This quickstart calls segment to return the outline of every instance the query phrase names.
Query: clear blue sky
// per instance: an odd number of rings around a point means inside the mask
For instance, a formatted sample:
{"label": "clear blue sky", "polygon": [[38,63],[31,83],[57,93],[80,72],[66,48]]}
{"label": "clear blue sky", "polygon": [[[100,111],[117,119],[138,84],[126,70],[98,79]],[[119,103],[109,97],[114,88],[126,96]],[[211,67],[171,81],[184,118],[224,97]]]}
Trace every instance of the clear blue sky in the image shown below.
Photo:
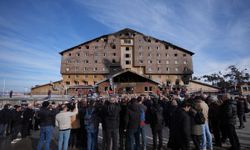
{"label": "clear blue sky", "polygon": [[58,53],[61,51],[101,35],[111,33],[127,27],[163,40],[167,41],[194,52],[193,60],[194,66],[194,75],[202,75],[217,72],[224,69],[229,65],[236,65],[241,68],[245,68],[250,69],[250,0],[244,0],[159,0],[155,1],[151,0],[0,0],[0,7],[0,89],[2,92],[4,81],[6,85],[5,90],[11,90],[23,92],[25,89],[38,84],[42,84],[61,79],[60,70],[60,65],[61,57]]}

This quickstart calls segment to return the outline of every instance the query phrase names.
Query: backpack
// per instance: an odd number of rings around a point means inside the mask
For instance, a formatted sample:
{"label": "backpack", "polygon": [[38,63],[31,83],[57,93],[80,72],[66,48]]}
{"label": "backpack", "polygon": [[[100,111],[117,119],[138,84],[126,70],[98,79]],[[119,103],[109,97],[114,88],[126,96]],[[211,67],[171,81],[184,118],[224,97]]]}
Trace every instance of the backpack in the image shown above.
{"label": "backpack", "polygon": [[203,111],[197,111],[197,112],[194,117],[194,120],[196,124],[204,124],[205,122],[205,118],[202,112]]}

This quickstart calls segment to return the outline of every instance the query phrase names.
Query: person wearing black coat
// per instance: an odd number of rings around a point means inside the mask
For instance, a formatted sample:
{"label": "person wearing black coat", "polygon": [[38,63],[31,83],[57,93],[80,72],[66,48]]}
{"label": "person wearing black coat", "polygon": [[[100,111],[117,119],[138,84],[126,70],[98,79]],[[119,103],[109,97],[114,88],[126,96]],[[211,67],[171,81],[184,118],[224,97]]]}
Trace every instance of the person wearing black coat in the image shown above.
{"label": "person wearing black coat", "polygon": [[[128,107],[125,118],[125,125],[126,129],[123,131],[127,132],[127,135],[126,146],[128,150],[138,150],[140,145],[139,140],[139,136],[140,118],[141,113],[140,106],[138,104],[136,99],[134,98],[132,98]],[[135,142],[135,147],[134,145]]]}
{"label": "person wearing black coat", "polygon": [[118,149],[118,145],[119,129],[119,122],[120,118],[119,114],[121,110],[120,106],[117,103],[116,105],[117,100],[115,97],[111,97],[109,101],[104,105],[103,110],[104,122],[106,129],[107,147],[108,150],[111,150],[111,146],[112,148],[112,150],[117,150]]}
{"label": "person wearing black coat", "polygon": [[[153,99],[153,105],[148,109],[150,109],[150,113],[151,117],[150,126],[152,131],[153,139],[153,149],[158,149],[160,150],[162,147],[162,140],[163,142],[162,135],[163,129],[165,121],[164,120],[163,112],[163,108],[161,104],[160,103],[159,104],[157,99]],[[157,136],[159,140],[158,148],[157,145]]]}
{"label": "person wearing black coat", "polygon": [[119,131],[119,148],[120,150],[124,150],[125,148],[125,142],[126,136],[126,132],[123,131],[126,130],[125,122],[125,118],[127,110],[127,106],[128,98],[126,97],[127,98],[123,98],[120,103],[121,110],[119,115],[120,115]]}
{"label": "person wearing black coat", "polygon": [[24,109],[23,114],[22,130],[22,138],[26,138],[25,137],[30,135],[30,130],[32,126],[32,121],[34,114],[34,112],[32,108],[31,107],[31,106],[32,105],[28,106]]}
{"label": "person wearing black coat", "polygon": [[0,137],[3,137],[5,132],[7,129],[8,124],[10,121],[9,112],[10,114],[9,105],[10,104],[5,104],[3,109],[1,110],[0,111]]}
{"label": "person wearing black coat", "polygon": [[223,102],[222,106],[221,104],[220,112],[221,110],[220,114],[222,126],[224,127],[228,137],[230,141],[231,146],[231,150],[238,150],[240,149],[240,145],[239,140],[237,134],[235,130],[236,121],[237,109],[237,105],[236,101],[231,99],[230,96],[230,94],[226,93],[228,94],[224,94],[222,98]]}
{"label": "person wearing black coat", "polygon": [[169,127],[171,135],[170,136],[172,137],[168,138],[172,141],[169,141],[168,146],[170,148],[174,150],[190,150],[191,132],[191,119],[189,115],[189,111],[191,107],[191,104],[185,101],[180,104],[180,108],[177,108],[170,120],[170,125]]}
{"label": "person wearing black coat", "polygon": [[21,139],[17,138],[18,133],[21,132],[22,126],[23,114],[22,114],[23,112],[21,110],[21,106],[17,105],[14,106],[15,109],[12,114],[12,125],[11,138],[12,142],[10,143],[14,144],[19,140]]}
{"label": "person wearing black coat", "polygon": [[243,120],[245,113],[245,103],[243,98],[236,98],[237,104],[237,114],[239,119],[240,125],[239,127],[240,129],[245,127],[244,124]]}
{"label": "person wearing black coat", "polygon": [[49,101],[44,101],[42,104],[42,106],[39,112],[38,111],[38,116],[40,120],[40,137],[38,145],[38,150],[41,150],[43,145],[44,143],[45,145],[45,150],[49,150],[50,145],[52,138],[53,130],[55,122],[55,118],[56,112],[51,108],[50,103]]}

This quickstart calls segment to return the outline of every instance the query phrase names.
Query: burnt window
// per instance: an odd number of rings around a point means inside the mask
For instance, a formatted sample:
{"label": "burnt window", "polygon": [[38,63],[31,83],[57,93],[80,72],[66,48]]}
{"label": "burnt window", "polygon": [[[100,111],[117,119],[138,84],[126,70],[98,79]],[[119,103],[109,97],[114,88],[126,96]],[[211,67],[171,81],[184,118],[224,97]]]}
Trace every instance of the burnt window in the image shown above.
{"label": "burnt window", "polygon": [[179,55],[176,53],[173,55],[176,57]]}
{"label": "burnt window", "polygon": [[113,53],[113,56],[116,56],[116,53]]}
{"label": "burnt window", "polygon": [[126,63],[125,61],[126,65],[132,64],[131,63],[131,61],[127,60],[126,59]]}
{"label": "burnt window", "polygon": [[112,49],[116,49],[116,45],[112,45]]}
{"label": "burnt window", "polygon": [[150,85],[149,90],[150,91],[152,91],[152,87]]}
{"label": "burnt window", "polygon": [[86,49],[89,49],[89,47],[90,46],[86,45]]}
{"label": "burnt window", "polygon": [[169,47],[168,45],[165,45],[165,48],[166,50],[170,48]]}
{"label": "burnt window", "polygon": [[67,54],[70,56],[71,56],[71,53]]}
{"label": "burnt window", "polygon": [[130,58],[130,54],[125,54],[126,59],[127,58]]}
{"label": "burnt window", "polygon": [[113,58],[112,63],[116,63],[116,60],[114,59]]}

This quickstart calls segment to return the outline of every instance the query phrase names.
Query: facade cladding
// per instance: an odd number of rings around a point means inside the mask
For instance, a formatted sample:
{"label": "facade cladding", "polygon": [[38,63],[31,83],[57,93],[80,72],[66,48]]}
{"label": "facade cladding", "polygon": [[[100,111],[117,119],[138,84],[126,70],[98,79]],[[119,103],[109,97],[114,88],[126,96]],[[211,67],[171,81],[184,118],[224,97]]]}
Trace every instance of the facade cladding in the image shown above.
{"label": "facade cladding", "polygon": [[192,60],[192,56],[194,53],[165,41],[154,38],[133,30],[127,28],[111,34],[101,36],[97,38],[60,52],[62,56],[61,63],[61,72],[64,84],[69,86],[82,85],[94,85],[100,81],[110,77],[120,71],[129,70],[158,82],[161,83],[175,84],[177,79],[182,82],[183,76],[189,76],[193,74]]}

